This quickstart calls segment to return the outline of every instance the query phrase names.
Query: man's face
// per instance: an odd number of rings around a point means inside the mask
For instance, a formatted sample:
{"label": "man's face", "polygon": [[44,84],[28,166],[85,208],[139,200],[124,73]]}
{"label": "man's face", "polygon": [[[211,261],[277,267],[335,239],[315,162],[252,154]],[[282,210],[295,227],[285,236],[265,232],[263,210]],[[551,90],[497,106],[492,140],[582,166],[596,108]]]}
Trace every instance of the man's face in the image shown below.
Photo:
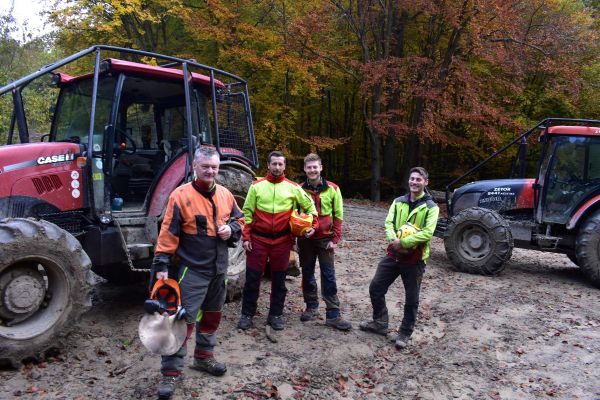
{"label": "man's face", "polygon": [[270,161],[268,165],[268,169],[271,175],[275,177],[277,177],[283,175],[285,168],[285,159],[286,158],[282,157],[273,156]]}
{"label": "man's face", "polygon": [[410,193],[414,195],[419,195],[423,193],[425,188],[428,184],[428,180],[423,177],[422,175],[417,172],[412,172],[409,177],[409,181],[408,181]]}
{"label": "man's face", "polygon": [[315,181],[319,179],[322,170],[322,166],[320,162],[318,161],[310,161],[306,163],[305,162],[304,168],[307,178],[311,181]]}
{"label": "man's face", "polygon": [[193,167],[196,174],[197,180],[205,184],[210,186],[214,182],[217,175],[218,175],[220,162],[218,155],[215,155],[211,157],[201,157],[193,162]]}

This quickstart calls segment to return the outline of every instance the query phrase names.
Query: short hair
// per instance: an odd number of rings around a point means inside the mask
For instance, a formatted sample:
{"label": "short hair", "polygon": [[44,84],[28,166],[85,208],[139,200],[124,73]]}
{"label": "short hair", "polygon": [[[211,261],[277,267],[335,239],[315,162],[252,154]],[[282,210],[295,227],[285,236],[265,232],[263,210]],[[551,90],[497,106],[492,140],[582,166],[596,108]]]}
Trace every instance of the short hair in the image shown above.
{"label": "short hair", "polygon": [[200,159],[201,158],[210,158],[216,156],[220,158],[219,154],[215,148],[211,147],[200,147],[198,148],[197,148],[194,154],[194,161],[196,161]]}
{"label": "short hair", "polygon": [[409,175],[415,172],[421,175],[424,179],[428,180],[428,177],[429,175],[425,168],[417,166],[410,169]]}
{"label": "short hair", "polygon": [[271,161],[272,157],[283,157],[284,159],[284,163],[286,160],[284,155],[281,151],[275,150],[276,151],[272,151],[268,154],[267,161],[268,165]]}
{"label": "short hair", "polygon": [[308,162],[312,162],[317,161],[321,164],[322,162],[321,158],[315,153],[310,153],[304,158],[304,162],[305,166]]}

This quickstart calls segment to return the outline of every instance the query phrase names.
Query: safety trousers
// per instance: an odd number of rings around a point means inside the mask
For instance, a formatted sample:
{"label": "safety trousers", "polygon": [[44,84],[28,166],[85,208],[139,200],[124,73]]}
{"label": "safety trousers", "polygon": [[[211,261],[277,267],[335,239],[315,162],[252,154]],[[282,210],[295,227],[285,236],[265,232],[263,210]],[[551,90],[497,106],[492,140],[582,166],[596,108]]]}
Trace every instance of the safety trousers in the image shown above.
{"label": "safety trousers", "polygon": [[242,307],[242,315],[254,316],[256,314],[257,306],[260,290],[260,283],[268,259],[271,273],[271,290],[269,316],[279,316],[283,314],[284,304],[287,291],[285,281],[290,252],[292,248],[292,242],[290,237],[290,240],[274,245],[265,243],[258,240],[252,240],[252,251],[246,253],[247,258],[246,265],[246,279],[243,292]]}
{"label": "safety trousers", "polygon": [[214,270],[197,269],[190,267],[181,266],[179,270],[179,281],[182,305],[186,311],[186,322],[188,323],[187,336],[182,346],[175,354],[168,356],[162,356],[161,365],[161,374],[166,375],[179,375],[183,367],[185,357],[187,353],[187,341],[191,336],[195,325],[196,329],[194,358],[208,358],[213,357],[214,348],[217,342],[216,333],[219,326],[226,295],[225,274],[215,274]]}

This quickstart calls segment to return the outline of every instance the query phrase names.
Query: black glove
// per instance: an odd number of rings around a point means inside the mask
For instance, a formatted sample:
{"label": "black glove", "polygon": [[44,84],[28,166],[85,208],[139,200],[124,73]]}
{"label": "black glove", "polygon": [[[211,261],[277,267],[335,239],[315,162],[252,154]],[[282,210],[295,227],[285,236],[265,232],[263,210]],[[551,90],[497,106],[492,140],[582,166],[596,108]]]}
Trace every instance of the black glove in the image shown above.
{"label": "black glove", "polygon": [[157,253],[154,257],[151,267],[150,272],[149,292],[151,292],[155,282],[156,282],[156,273],[161,272],[166,272],[169,270],[170,262],[170,255],[163,253]]}

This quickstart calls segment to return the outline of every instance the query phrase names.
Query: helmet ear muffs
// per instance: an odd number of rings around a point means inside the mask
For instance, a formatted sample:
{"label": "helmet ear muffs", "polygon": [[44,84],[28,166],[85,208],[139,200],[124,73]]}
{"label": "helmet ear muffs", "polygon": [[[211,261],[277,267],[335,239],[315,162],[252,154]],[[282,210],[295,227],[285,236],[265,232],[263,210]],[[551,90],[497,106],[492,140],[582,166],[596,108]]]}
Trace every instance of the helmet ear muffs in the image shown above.
{"label": "helmet ear muffs", "polygon": [[303,213],[298,213],[298,210],[293,210],[289,222],[290,228],[292,235],[298,237],[302,237],[312,226],[313,219],[313,215]]}

